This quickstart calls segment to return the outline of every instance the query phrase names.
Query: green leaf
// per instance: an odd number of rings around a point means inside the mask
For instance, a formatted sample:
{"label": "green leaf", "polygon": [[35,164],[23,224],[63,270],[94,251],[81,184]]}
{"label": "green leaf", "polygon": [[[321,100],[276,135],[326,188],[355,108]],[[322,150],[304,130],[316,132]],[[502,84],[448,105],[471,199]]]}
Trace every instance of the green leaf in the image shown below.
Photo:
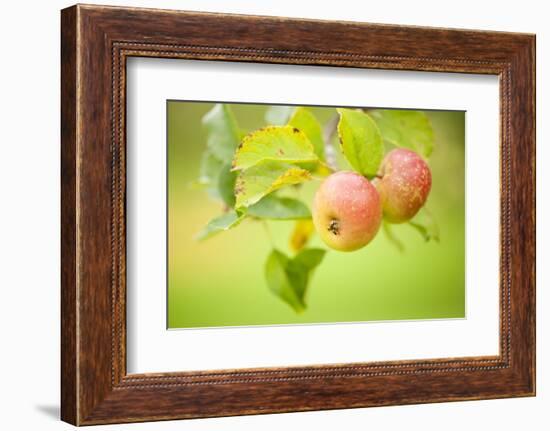
{"label": "green leaf", "polygon": [[227,164],[222,167],[219,174],[217,188],[218,186],[218,193],[221,198],[228,207],[232,208],[235,204],[235,195],[234,191],[237,177],[237,173],[232,171],[230,164]]}
{"label": "green leaf", "polygon": [[315,162],[299,163],[295,163],[295,165],[304,169],[308,171],[312,174],[321,177],[326,177],[334,173],[334,170],[324,162],[319,160],[319,161]]}
{"label": "green leaf", "polygon": [[270,290],[290,306],[298,313],[302,312],[306,309],[305,297],[311,273],[315,267],[319,265],[324,257],[325,251],[320,249],[307,249],[302,251],[293,259],[291,259],[280,251],[274,249],[268,257],[265,267],[265,274],[267,283]]}
{"label": "green leaf", "polygon": [[265,121],[270,125],[283,125],[287,123],[295,107],[293,106],[271,105],[267,110],[265,114]]}
{"label": "green leaf", "polygon": [[340,119],[338,125],[338,135],[343,152],[347,160],[356,171],[365,176],[372,177],[376,175],[383,156],[384,149],[380,132],[374,121],[364,112],[356,110],[340,108],[336,110],[340,115]]}
{"label": "green leaf", "polygon": [[433,239],[434,241],[439,242],[440,240],[440,230],[437,222],[433,216],[430,211],[423,207],[419,212],[413,219],[408,222],[410,226],[417,230],[427,242]]}
{"label": "green leaf", "polygon": [[407,110],[377,110],[368,111],[377,124],[382,134],[384,140],[398,147],[405,147],[413,150],[427,158],[431,155],[434,147],[434,133],[429,119],[425,113],[419,111]]}
{"label": "green leaf", "polygon": [[219,160],[223,162],[229,161],[233,158],[234,150],[238,147],[240,139],[240,131],[237,125],[234,117],[229,107],[224,104],[216,104],[209,112],[204,115],[202,121],[208,132],[207,145],[212,154]]}
{"label": "green leaf", "polygon": [[317,267],[322,261],[326,253],[327,250],[310,248],[311,249],[304,249],[294,257],[293,261],[298,264],[302,265],[304,267],[309,271],[311,271]]}
{"label": "green leaf", "polygon": [[394,232],[391,224],[385,221],[383,223],[383,229],[385,234],[387,238],[390,242],[393,245],[397,248],[399,252],[404,252],[405,248],[404,245],[400,239],[396,236]]}
{"label": "green leaf", "polygon": [[288,125],[295,127],[303,132],[308,137],[314,148],[314,151],[320,160],[325,160],[325,148],[322,133],[322,129],[320,124],[310,110],[303,107],[299,107],[294,112],[288,122]]}
{"label": "green leaf", "polygon": [[305,134],[296,128],[289,126],[269,126],[251,133],[244,138],[235,154],[233,161],[233,170],[244,170],[266,161],[276,161],[292,163],[297,162],[314,162],[319,160],[314,152],[313,146]]}
{"label": "green leaf", "polygon": [[215,199],[219,199],[221,198],[219,190],[219,178],[224,164],[208,149],[203,152],[199,169],[199,178],[195,184],[206,187],[208,195]]}
{"label": "green leaf", "polygon": [[306,246],[315,230],[313,223],[311,219],[303,219],[296,221],[295,225],[290,237],[289,244],[290,248],[295,252],[302,250]]}
{"label": "green leaf", "polygon": [[227,213],[213,219],[194,237],[198,240],[203,240],[209,238],[214,235],[223,231],[225,231],[235,227],[245,218],[245,214],[240,214],[234,211],[232,211]]}
{"label": "green leaf", "polygon": [[241,171],[237,177],[235,188],[236,201],[235,208],[241,208],[251,206],[270,193],[284,186],[301,183],[311,179],[311,173],[305,169],[289,164],[272,161],[264,161],[244,171]]}
{"label": "green leaf", "polygon": [[253,205],[248,208],[247,213],[248,215],[264,219],[283,220],[307,219],[311,218],[311,213],[307,206],[299,200],[293,198],[276,196],[275,194],[269,194]]}
{"label": "green leaf", "polygon": [[208,132],[207,148],[203,154],[201,161],[200,169],[199,184],[203,184],[208,186],[208,193],[215,198],[220,198],[227,206],[232,207],[235,201],[234,192],[233,191],[236,179],[236,174],[231,172],[231,166],[229,162],[232,160],[235,149],[239,144],[242,133],[238,128],[229,106],[222,104],[217,104],[205,115],[202,120]]}
{"label": "green leaf", "polygon": [[221,170],[223,164],[211,151],[207,150],[203,152],[200,164],[199,171],[199,178],[198,183],[205,185],[210,185],[217,184],[217,179]]}
{"label": "green leaf", "polygon": [[[270,290],[276,295],[289,305],[297,312],[301,312],[305,310],[306,306],[302,298],[297,293],[287,269],[290,259],[285,255],[277,250],[273,250],[270,255],[269,255],[265,265],[265,275],[267,284]],[[294,274],[292,277],[295,278]]]}

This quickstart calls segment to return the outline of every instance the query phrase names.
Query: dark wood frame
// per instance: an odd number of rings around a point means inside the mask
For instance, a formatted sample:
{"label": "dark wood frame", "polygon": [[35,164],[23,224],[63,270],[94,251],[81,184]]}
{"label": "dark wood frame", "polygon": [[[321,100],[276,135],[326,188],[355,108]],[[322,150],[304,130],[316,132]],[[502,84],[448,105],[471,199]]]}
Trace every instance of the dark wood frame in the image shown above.
{"label": "dark wood frame", "polygon": [[[62,189],[62,326],[61,418],[76,425],[344,408],[535,395],[535,35],[306,20],[78,5],[62,11],[61,41],[62,109],[61,185]],[[492,74],[500,76],[501,136],[501,182],[500,355],[492,357],[445,358],[430,360],[257,369],[127,375],[125,363],[125,180],[125,67],[128,56],[136,56],[408,70]]]}

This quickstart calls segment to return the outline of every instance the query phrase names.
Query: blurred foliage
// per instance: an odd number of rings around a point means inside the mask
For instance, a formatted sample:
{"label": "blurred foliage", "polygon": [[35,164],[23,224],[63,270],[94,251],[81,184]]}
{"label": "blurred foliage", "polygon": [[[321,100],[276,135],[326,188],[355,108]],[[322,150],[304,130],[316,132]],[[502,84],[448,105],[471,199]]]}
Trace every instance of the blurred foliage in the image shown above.
{"label": "blurred foliage", "polygon": [[[347,164],[370,179],[376,174],[384,153],[384,142],[413,149],[427,157],[432,153],[437,134],[432,128],[431,117],[440,113],[372,109],[360,110],[306,107],[168,102],[169,185],[169,327],[184,327],[282,323],[328,321],[377,320],[376,314],[367,306],[356,314],[354,306],[347,310],[305,303],[312,270],[324,259],[325,250],[304,247],[311,242],[314,233],[307,202],[311,202],[312,189],[308,181],[330,174],[333,170],[325,164],[325,153],[330,152],[336,134],[342,151],[337,162],[343,170]],[[204,293],[206,280],[194,270],[194,278],[184,271],[190,267],[180,258],[197,250],[179,231],[187,231],[189,214],[203,213],[197,189],[182,186],[182,177],[206,188],[207,194],[220,202],[218,214],[194,237],[204,239],[239,226],[235,231],[245,230],[260,219],[269,236],[263,240],[256,235],[235,243],[228,250],[219,250],[201,263],[200,267],[218,267],[222,261],[234,261],[248,270],[233,274],[241,281],[217,278],[222,285],[219,295],[229,300],[227,289],[231,285],[231,301],[246,298],[254,285],[256,290],[261,289],[257,270],[249,251],[253,245],[272,248],[265,265],[265,282],[271,291],[296,313],[293,317],[274,306],[220,311],[219,301],[208,302],[209,295]],[[416,306],[417,318],[450,316],[457,317],[464,313],[464,237],[454,245],[448,244],[443,257],[454,256],[446,264],[454,266],[449,276],[455,276],[444,302],[436,311]],[[405,265],[417,265],[419,253],[406,254],[408,235],[400,226],[389,226],[385,223],[386,242],[403,256]],[[440,230],[431,212],[422,210],[409,224],[426,240],[439,240]],[[462,194],[453,203],[452,224],[458,234],[464,231],[464,182],[458,188]],[[384,319],[415,318],[414,304],[405,315],[395,303],[398,298],[394,297],[380,309]],[[296,220],[286,232],[290,256],[275,245],[281,235],[272,233],[271,224],[279,224],[278,220]],[[450,129],[460,132],[460,123],[464,128],[464,114],[460,112],[443,112],[437,127],[447,128],[445,122],[452,123]],[[461,156],[454,160],[462,163],[458,172],[464,177],[464,141],[462,129],[461,139],[453,139],[453,148]],[[323,133],[322,123],[330,124],[338,111],[337,133]],[[377,245],[369,245],[371,257],[367,262],[378,266],[384,253],[374,254]],[[189,168],[197,157],[201,159],[196,180],[191,181]],[[329,296],[339,298],[341,287],[335,286]],[[382,292],[388,287],[370,279],[369,286],[380,286]],[[341,269],[350,267],[356,259],[349,258]],[[193,302],[202,306],[187,315]],[[201,111],[204,129],[197,127]],[[447,150],[448,144],[444,139],[437,142]],[[346,280],[354,274],[356,268],[346,274]],[[326,286],[326,273],[320,285]],[[439,216],[440,205],[433,205]],[[429,278],[429,274],[423,273],[421,279]],[[240,224],[247,219],[253,224]],[[433,176],[439,172],[432,166]],[[417,289],[421,296],[425,289]],[[382,273],[376,278],[385,279]],[[434,185],[432,195],[438,190]]]}
{"label": "blurred foliage", "polygon": [[382,140],[382,136],[376,124],[369,115],[360,110],[356,110],[340,108],[337,110],[340,116],[337,130],[340,144],[344,155],[355,171],[369,178],[373,178],[377,173],[384,154],[384,149]]}
{"label": "blurred foliage", "polygon": [[430,156],[434,147],[434,133],[430,122],[426,114],[420,111],[404,110],[387,110],[377,109],[375,110],[369,110],[369,113],[375,121],[382,135],[384,140],[395,146],[400,147],[408,148],[417,152],[426,158]]}

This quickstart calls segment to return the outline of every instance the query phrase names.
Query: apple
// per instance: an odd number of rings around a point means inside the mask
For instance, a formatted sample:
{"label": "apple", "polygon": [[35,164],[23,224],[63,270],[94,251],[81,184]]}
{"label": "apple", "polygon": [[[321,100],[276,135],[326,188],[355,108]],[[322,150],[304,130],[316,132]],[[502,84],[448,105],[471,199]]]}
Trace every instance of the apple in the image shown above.
{"label": "apple", "polygon": [[430,168],[424,159],[415,152],[407,149],[400,148],[390,151],[383,159],[378,177],[373,182],[381,197],[384,218],[390,223],[403,223],[414,217],[427,200],[431,187],[432,180]]}
{"label": "apple", "polygon": [[313,222],[320,237],[329,247],[341,251],[353,251],[361,248],[368,244],[375,236],[380,226],[382,215],[381,201],[378,192],[370,181],[358,173],[347,171],[341,171],[331,175],[324,180],[315,194],[313,205]]}

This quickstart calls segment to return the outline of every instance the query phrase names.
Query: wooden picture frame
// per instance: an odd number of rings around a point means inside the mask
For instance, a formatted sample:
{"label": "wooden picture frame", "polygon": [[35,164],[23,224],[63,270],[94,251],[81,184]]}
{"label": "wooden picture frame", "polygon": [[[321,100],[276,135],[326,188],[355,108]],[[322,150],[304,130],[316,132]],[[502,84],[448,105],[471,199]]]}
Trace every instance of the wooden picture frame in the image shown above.
{"label": "wooden picture frame", "polygon": [[[79,5],[62,10],[61,41],[62,122],[61,175],[62,240],[61,419],[75,425],[83,425],[405,404],[527,396],[535,395],[535,35],[491,32],[187,12]],[[489,357],[468,357],[319,366],[127,375],[126,369],[125,152],[125,64],[131,56],[349,67],[400,70],[455,72],[498,75],[500,79],[501,176],[500,257],[500,355]]]}

